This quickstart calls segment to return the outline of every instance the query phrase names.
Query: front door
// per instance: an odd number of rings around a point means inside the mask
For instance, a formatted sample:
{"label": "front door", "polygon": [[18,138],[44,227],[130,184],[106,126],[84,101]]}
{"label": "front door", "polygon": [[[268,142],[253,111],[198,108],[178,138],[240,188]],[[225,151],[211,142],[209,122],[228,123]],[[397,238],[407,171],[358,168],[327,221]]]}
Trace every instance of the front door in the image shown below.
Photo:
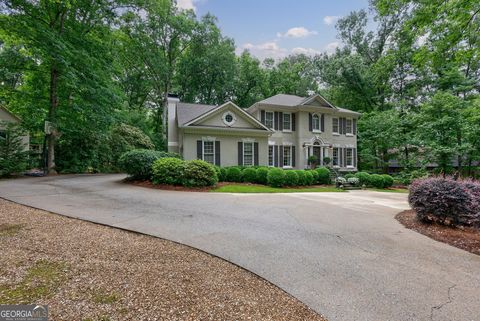
{"label": "front door", "polygon": [[321,147],[317,146],[314,146],[313,149],[313,154],[317,159],[317,165],[320,165],[321,163]]}

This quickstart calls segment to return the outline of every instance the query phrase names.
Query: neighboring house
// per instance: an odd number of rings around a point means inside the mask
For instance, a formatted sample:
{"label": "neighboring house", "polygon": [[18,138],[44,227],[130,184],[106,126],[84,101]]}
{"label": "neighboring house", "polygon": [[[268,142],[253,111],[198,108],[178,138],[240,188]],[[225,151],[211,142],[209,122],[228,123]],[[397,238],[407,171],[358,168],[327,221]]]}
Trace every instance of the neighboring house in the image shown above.
{"label": "neighboring house", "polygon": [[256,103],[247,109],[242,109],[231,102],[218,106],[181,103],[178,99],[169,99],[168,147],[169,151],[178,152],[186,159],[202,159],[218,166],[231,166],[236,165],[251,166],[258,165],[301,169],[309,167],[308,158],[313,155],[317,157],[319,165],[323,165],[326,157],[330,158],[333,166],[341,171],[355,171],[357,167],[357,146],[356,125],[359,113],[334,106],[319,95],[307,97],[279,94]]}
{"label": "neighboring house", "polygon": [[[10,112],[5,108],[1,106],[0,107],[0,139],[6,139],[6,133],[7,135],[5,128],[7,123],[13,123],[18,124],[22,121],[19,118]],[[28,134],[22,137],[22,139],[23,143],[25,147],[25,151],[29,149],[29,143],[30,139]]]}

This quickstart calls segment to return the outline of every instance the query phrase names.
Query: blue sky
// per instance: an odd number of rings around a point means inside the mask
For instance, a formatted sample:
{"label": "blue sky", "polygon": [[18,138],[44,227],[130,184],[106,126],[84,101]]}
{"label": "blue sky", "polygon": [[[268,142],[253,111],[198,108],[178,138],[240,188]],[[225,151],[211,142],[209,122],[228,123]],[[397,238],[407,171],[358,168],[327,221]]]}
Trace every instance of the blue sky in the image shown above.
{"label": "blue sky", "polygon": [[177,0],[179,7],[194,9],[197,15],[201,16],[209,12],[218,17],[218,23],[224,35],[234,38],[237,48],[237,54],[247,48],[253,54],[262,59],[269,56],[276,58],[280,58],[293,53],[302,53],[313,54],[319,52],[333,52],[336,47],[342,45],[336,37],[335,23],[338,18],[347,15],[352,11],[368,7],[368,0],[234,0]]}

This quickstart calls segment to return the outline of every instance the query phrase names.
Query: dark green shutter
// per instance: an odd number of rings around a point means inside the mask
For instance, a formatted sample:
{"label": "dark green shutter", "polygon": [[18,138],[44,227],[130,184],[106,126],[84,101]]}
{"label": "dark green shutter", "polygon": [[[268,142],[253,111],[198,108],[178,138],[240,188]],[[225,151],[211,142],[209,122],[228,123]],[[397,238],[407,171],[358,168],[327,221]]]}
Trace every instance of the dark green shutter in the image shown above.
{"label": "dark green shutter", "polygon": [[254,165],[257,166],[259,165],[259,151],[258,142],[255,142],[254,145]]}
{"label": "dark green shutter", "polygon": [[279,126],[279,114],[278,112],[274,112],[274,130],[278,130]]}
{"label": "dark green shutter", "polygon": [[219,166],[221,165],[220,156],[221,155],[220,150],[220,141],[215,141],[215,165]]}
{"label": "dark green shutter", "polygon": [[265,110],[261,110],[261,123],[265,125]]}
{"label": "dark green shutter", "polygon": [[356,135],[357,131],[357,123],[356,119],[354,119],[352,120],[353,134]]}
{"label": "dark green shutter", "polygon": [[323,113],[321,116],[321,127],[320,127],[322,132],[326,131],[325,130],[325,118]]}
{"label": "dark green shutter", "polygon": [[203,152],[202,148],[203,148],[202,140],[197,140],[197,159],[203,159]]}
{"label": "dark green shutter", "polygon": [[354,148],[352,153],[353,155],[353,165],[356,169],[357,165],[357,153],[356,148]]}
{"label": "dark green shutter", "polygon": [[281,132],[283,129],[283,112],[279,112],[279,125],[278,127]]}
{"label": "dark green shutter", "polygon": [[291,127],[292,131],[295,131],[296,129],[296,113],[292,113],[291,116]]}
{"label": "dark green shutter", "polygon": [[292,162],[292,167],[295,167],[296,165],[295,149],[295,146],[292,146],[291,149],[291,156],[292,161],[291,164]]}
{"label": "dark green shutter", "polygon": [[312,120],[312,115],[313,114],[309,113],[309,131],[311,132],[313,131],[312,122],[313,118]]}
{"label": "dark green shutter", "polygon": [[348,149],[344,148],[343,151],[344,162],[343,163],[345,168],[347,165],[347,159],[346,150]]}
{"label": "dark green shutter", "polygon": [[243,142],[238,142],[238,164],[239,166],[243,166]]}
{"label": "dark green shutter", "polygon": [[279,148],[279,167],[283,167],[283,155],[284,157],[283,145],[280,145]]}
{"label": "dark green shutter", "polygon": [[274,166],[277,167],[279,166],[279,149],[277,145],[274,145]]}

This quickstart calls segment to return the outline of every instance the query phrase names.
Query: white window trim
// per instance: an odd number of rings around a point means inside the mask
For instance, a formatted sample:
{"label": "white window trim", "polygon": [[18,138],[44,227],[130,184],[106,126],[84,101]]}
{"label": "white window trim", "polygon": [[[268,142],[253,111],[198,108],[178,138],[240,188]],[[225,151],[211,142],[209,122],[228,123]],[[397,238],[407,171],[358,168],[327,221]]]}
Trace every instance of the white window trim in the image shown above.
{"label": "white window trim", "polygon": [[[334,146],[332,150],[332,166],[335,168],[340,168],[340,151],[340,147]],[[335,149],[337,152],[337,157],[336,155],[337,161],[337,165],[334,165],[335,157]]]}
{"label": "white window trim", "polygon": [[351,153],[351,165],[346,164],[346,168],[354,168],[354,157],[353,148],[348,147],[348,148],[345,149],[345,154],[346,152],[345,158],[347,164],[348,162],[348,158],[347,154],[348,154],[347,152],[350,151]]}
{"label": "white window trim", "polygon": [[[275,121],[274,112],[272,111],[265,111],[265,126],[269,128],[270,129],[274,129],[275,125]],[[272,116],[272,125],[270,128],[267,124],[267,114],[271,114]]]}
{"label": "white window trim", "polygon": [[[275,150],[275,145],[270,144],[269,146],[268,144],[268,153],[270,153],[270,146],[272,149],[272,163],[271,166],[269,162],[268,167],[275,167],[275,157],[276,159]],[[270,160],[270,155],[268,155],[268,163]]]}
{"label": "white window trim", "polygon": [[[312,113],[312,132],[317,133],[322,133],[321,128],[321,116],[318,114],[314,113],[313,115]],[[315,129],[314,126],[314,118],[315,116],[318,117],[318,129]]]}
{"label": "white window trim", "polygon": [[209,139],[202,139],[202,160],[205,161],[205,142],[212,142],[213,146],[213,161],[212,165],[215,165],[216,163],[216,159],[215,140]]}
{"label": "white window trim", "polygon": [[[282,162],[283,160],[282,168],[293,168],[292,163],[292,145],[283,145],[282,152]],[[289,148],[290,152],[289,164],[288,165],[284,165],[285,163],[285,148]]]}
{"label": "white window trim", "polygon": [[[284,132],[292,132],[292,113],[286,112],[284,112],[282,118],[282,127]],[[287,113],[290,117],[290,127],[289,129],[285,129],[285,125],[284,118]]]}
{"label": "white window trim", "polygon": [[[255,150],[254,141],[252,140],[244,139],[242,143],[242,154],[243,166],[255,166]],[[252,146],[252,156],[251,165],[245,165],[245,144],[251,144]]]}
{"label": "white window trim", "polygon": [[[353,120],[349,118],[347,118],[345,122],[345,135],[348,136],[353,136]],[[350,132],[347,131],[347,122],[350,121]]]}
{"label": "white window trim", "polygon": [[[340,123],[339,118],[332,118],[332,135],[338,136],[340,135],[339,131]],[[337,122],[337,131],[334,131],[333,127],[334,129],[333,123],[335,119]]]}
{"label": "white window trim", "polygon": [[[222,119],[223,121],[226,126],[230,127],[235,124],[235,123],[237,119],[235,115],[232,112],[228,111],[227,111],[223,114]],[[228,115],[232,116],[232,121],[230,122],[227,121],[226,118]]]}

